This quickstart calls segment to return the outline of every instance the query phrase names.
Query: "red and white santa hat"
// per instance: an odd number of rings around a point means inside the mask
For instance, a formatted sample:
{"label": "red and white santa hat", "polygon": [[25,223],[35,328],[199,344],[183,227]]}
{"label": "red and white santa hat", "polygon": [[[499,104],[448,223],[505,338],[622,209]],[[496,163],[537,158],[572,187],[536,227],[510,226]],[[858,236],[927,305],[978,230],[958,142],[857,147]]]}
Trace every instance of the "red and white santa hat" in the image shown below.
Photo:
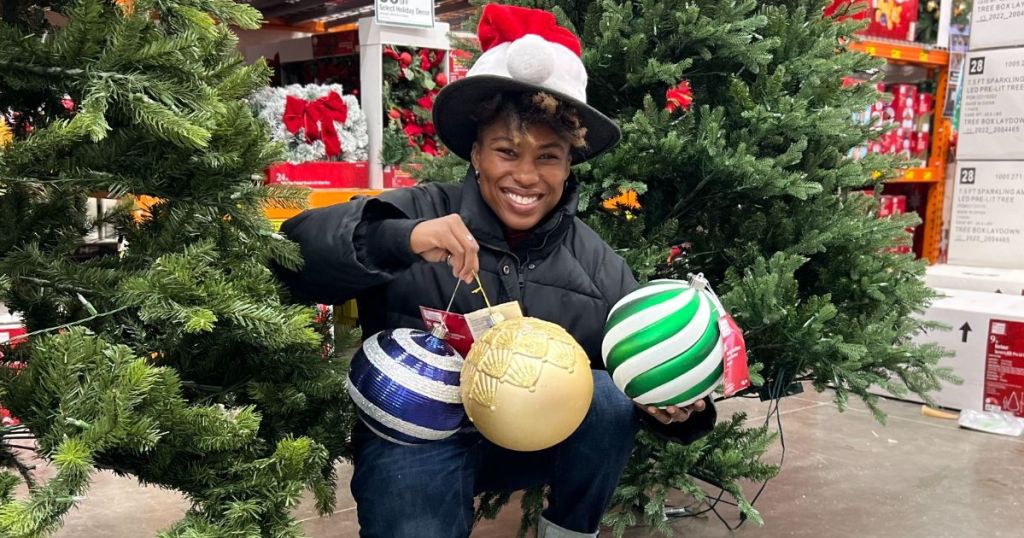
{"label": "red and white santa hat", "polygon": [[477,134],[478,126],[471,116],[481,103],[501,93],[547,92],[564,103],[575,107],[583,126],[587,128],[586,147],[574,150],[574,164],[589,159],[616,145],[621,136],[618,127],[606,116],[586,103],[587,73],[580,57],[581,49],[579,40],[569,29],[559,26],[553,14],[544,10],[489,4],[484,8],[477,34],[483,51],[465,78],[448,85],[438,95],[433,108],[434,123],[441,139],[451,151],[468,160]]}

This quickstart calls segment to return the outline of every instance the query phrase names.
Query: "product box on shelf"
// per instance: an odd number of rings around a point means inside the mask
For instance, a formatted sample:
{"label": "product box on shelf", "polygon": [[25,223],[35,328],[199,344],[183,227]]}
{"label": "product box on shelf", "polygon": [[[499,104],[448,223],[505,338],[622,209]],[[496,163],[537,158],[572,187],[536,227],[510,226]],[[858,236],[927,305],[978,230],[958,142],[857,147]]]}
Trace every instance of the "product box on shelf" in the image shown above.
{"label": "product box on shelf", "polygon": [[959,161],[956,170],[948,253],[948,263],[955,265],[1024,269],[1024,163],[1008,161]]}
{"label": "product box on shelf", "polygon": [[[930,148],[930,127],[934,105],[934,94],[925,91],[913,84],[876,84],[879,93],[885,94],[863,111],[854,114],[851,119],[854,123],[873,126],[877,130],[888,129],[888,131],[866,145],[851,150],[850,158],[859,159],[870,153],[887,154],[900,154],[914,159],[927,160]],[[844,81],[845,85],[857,83]]]}
{"label": "product box on shelf", "polygon": [[967,290],[1024,296],[1024,270],[964,266],[944,264],[937,264],[926,268],[925,282],[931,287]]}
{"label": "product box on shelf", "polygon": [[1024,160],[1024,48],[970,52],[967,57],[963,85],[957,156],[961,160]]}
{"label": "product box on shelf", "polygon": [[348,30],[350,31],[325,33],[312,36],[312,40],[313,56],[317,58],[326,57],[352,55],[359,53],[358,30]]}
{"label": "product box on shelf", "polygon": [[[878,217],[881,218],[905,214],[907,211],[907,197],[904,195],[882,195],[880,198],[880,205]],[[902,245],[889,249],[890,252],[903,253],[910,253],[913,248],[909,245]],[[915,229],[914,227],[908,227],[906,232],[913,234]]]}
{"label": "product box on shelf", "polygon": [[919,0],[833,0],[830,5],[826,7],[824,12],[826,16],[841,14],[843,9],[850,7],[854,9],[861,7],[861,12],[848,17],[859,20],[869,19],[869,26],[861,31],[861,35],[908,41],[913,41],[918,19]]}
{"label": "product box on shelf", "polygon": [[369,188],[369,170],[367,162],[336,162],[318,161],[299,163],[280,163],[270,166],[266,172],[268,184],[288,184],[318,189]]}
{"label": "product box on shelf", "polygon": [[22,323],[20,317],[12,313],[0,302],[0,345],[16,342],[18,338],[26,334],[26,330]]}
{"label": "product box on shelf", "polygon": [[972,24],[970,42],[971,50],[980,50],[994,48],[1024,46],[1024,34],[1020,31],[1024,23],[1024,5],[1019,2],[1009,2],[1005,0],[974,0],[971,10],[972,14]]}
{"label": "product box on shelf", "polygon": [[[1024,394],[1024,356],[1024,297],[991,293],[950,289],[938,289],[944,296],[934,302],[924,315],[924,319],[940,322],[952,329],[947,331],[929,331],[916,336],[915,343],[935,343],[954,354],[940,361],[940,366],[950,367],[954,374],[963,379],[963,384],[957,385],[943,382],[941,390],[930,395],[938,405],[959,410],[1007,410],[1020,416]],[[904,398],[914,401],[922,401],[917,395],[909,394]],[[887,395],[885,391],[876,387],[871,392]]]}

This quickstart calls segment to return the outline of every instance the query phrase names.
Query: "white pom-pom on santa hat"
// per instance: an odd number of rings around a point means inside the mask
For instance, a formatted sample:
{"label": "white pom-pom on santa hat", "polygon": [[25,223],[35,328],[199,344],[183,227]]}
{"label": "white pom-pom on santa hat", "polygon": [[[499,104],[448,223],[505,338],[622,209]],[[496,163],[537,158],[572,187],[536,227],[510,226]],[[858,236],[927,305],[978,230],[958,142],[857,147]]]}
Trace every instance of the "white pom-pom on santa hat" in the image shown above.
{"label": "white pom-pom on santa hat", "polygon": [[511,43],[506,53],[507,69],[512,78],[527,83],[540,85],[550,78],[554,71],[555,55],[550,43],[536,34],[529,34]]}
{"label": "white pom-pom on santa hat", "polygon": [[580,56],[581,50],[578,38],[570,31],[558,25],[553,13],[539,10],[493,4],[485,6],[478,31],[478,35],[484,52],[480,55],[467,75],[467,79],[481,75],[507,77],[519,82],[561,94],[586,104],[587,73]]}

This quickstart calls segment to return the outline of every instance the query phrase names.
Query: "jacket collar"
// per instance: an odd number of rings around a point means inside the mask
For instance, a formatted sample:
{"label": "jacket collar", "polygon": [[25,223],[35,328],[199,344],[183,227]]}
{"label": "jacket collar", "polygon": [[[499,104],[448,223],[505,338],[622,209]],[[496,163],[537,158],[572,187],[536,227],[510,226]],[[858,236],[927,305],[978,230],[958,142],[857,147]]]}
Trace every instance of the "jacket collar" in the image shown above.
{"label": "jacket collar", "polygon": [[[499,219],[482,197],[474,169],[470,167],[463,182],[459,212],[469,229],[482,245],[489,246],[508,252],[512,251],[507,244],[503,227]],[[557,206],[534,228],[529,245],[529,255],[544,257],[560,245],[575,217],[579,199],[578,189],[574,175],[570,173],[562,198]]]}

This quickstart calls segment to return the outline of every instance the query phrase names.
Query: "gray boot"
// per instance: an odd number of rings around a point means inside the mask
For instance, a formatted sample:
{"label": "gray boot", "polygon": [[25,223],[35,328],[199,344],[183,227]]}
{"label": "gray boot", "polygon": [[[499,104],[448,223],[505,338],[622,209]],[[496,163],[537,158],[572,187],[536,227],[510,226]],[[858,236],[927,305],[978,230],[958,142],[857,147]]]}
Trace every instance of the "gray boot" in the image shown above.
{"label": "gray boot", "polygon": [[540,520],[538,528],[538,538],[593,538],[598,536],[598,533],[581,533],[565,529],[554,524],[542,517]]}

